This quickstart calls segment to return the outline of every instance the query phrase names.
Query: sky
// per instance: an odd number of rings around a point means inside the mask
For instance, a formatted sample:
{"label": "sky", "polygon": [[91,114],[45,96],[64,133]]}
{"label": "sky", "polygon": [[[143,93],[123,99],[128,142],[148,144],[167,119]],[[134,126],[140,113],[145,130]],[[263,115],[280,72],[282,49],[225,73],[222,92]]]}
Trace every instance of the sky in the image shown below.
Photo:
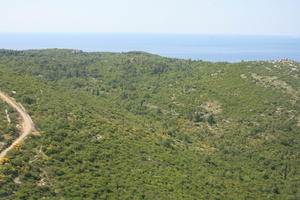
{"label": "sky", "polygon": [[123,33],[127,32],[142,33],[174,33],[197,34],[227,34],[250,35],[287,35],[300,37],[300,0],[0,0],[0,32],[119,32]]}

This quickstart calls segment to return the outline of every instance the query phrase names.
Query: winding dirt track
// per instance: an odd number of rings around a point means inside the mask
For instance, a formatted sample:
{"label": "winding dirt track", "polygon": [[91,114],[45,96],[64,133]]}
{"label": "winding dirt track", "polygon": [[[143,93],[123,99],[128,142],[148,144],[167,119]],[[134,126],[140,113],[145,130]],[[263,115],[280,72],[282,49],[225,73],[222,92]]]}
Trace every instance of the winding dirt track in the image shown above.
{"label": "winding dirt track", "polygon": [[34,124],[31,118],[23,106],[19,103],[18,103],[12,98],[0,91],[0,99],[1,99],[10,105],[18,112],[21,119],[21,133],[19,137],[7,148],[0,153],[0,159],[4,158],[8,152],[14,148],[17,144],[24,140],[25,137],[31,133],[36,131]]}

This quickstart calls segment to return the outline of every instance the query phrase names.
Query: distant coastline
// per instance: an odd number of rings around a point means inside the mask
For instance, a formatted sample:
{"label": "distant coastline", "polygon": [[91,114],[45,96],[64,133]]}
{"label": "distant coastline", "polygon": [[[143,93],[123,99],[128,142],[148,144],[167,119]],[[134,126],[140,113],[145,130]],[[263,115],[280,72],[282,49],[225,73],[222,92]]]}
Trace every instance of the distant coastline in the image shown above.
{"label": "distant coastline", "polygon": [[285,58],[300,62],[300,38],[288,36],[254,36],[232,35],[217,35],[173,34],[153,34],[131,33],[0,33],[0,49],[11,49],[16,50],[39,49],[58,48],[77,49],[90,52],[116,52],[139,51],[143,51],[167,57],[211,61],[223,61],[232,62],[262,60],[277,60]]}

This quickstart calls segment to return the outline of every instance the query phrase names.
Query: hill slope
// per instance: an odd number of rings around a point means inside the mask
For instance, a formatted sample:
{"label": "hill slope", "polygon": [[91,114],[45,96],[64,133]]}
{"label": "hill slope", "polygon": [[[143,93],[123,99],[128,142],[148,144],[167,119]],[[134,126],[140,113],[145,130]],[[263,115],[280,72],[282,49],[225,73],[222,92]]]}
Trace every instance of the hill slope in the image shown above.
{"label": "hill slope", "polygon": [[24,104],[38,127],[41,136],[32,136],[22,145],[8,155],[8,159],[1,167],[0,199],[40,199],[44,197],[50,199],[221,199],[296,199],[300,197],[299,185],[300,123],[300,64],[289,60],[269,62],[215,63],[165,58],[143,52],[115,53],[87,53],[79,51],[54,49],[37,51],[0,51],[0,87],[6,92],[16,91],[15,98]]}

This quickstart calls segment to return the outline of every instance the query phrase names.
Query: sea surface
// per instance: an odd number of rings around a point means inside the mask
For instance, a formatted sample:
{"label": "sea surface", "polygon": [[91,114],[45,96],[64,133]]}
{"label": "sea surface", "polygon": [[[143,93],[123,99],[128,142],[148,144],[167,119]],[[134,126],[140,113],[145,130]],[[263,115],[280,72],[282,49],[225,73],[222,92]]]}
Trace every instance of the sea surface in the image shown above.
{"label": "sea surface", "polygon": [[0,49],[12,49],[16,50],[35,49],[58,48],[78,49],[90,52],[94,51],[101,52],[116,52],[139,51],[143,51],[168,57],[189,59],[211,61],[220,61],[235,62],[253,60],[275,60],[285,58],[291,59],[300,62],[300,37],[278,36],[252,36],[230,35],[206,35],[184,34],[149,34],[127,33],[0,33]]}

